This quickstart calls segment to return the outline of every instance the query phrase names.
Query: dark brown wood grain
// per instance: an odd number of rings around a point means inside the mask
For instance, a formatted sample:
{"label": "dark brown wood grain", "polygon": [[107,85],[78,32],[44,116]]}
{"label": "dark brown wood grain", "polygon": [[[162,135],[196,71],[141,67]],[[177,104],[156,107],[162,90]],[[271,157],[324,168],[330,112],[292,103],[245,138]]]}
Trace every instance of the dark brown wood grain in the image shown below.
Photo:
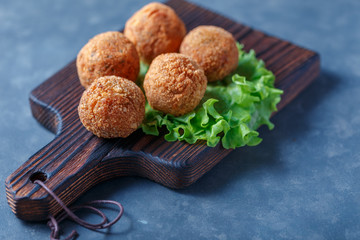
{"label": "dark brown wood grain", "polygon": [[[12,210],[19,218],[26,220],[45,220],[49,213],[55,215],[61,210],[59,205],[42,189],[31,181],[35,179],[45,180],[46,185],[51,189],[68,205],[78,198],[81,194],[99,182],[115,177],[124,176],[138,176],[145,177],[172,188],[182,188],[190,185],[213,167],[231,151],[224,149],[219,145],[213,148],[208,147],[201,142],[192,145],[182,142],[165,142],[162,136],[157,137],[143,134],[140,130],[125,139],[101,139],[86,131],[79,120],[77,113],[77,106],[81,95],[84,89],[79,83],[74,60],[31,92],[30,103],[33,115],[41,124],[56,134],[54,140],[37,152],[12,174],[6,180],[6,187],[7,199]],[[215,25],[225,28],[233,34],[235,38],[245,45],[245,50],[255,49],[258,57],[264,60],[268,68],[273,71],[276,77],[276,86],[284,90],[282,101],[278,104],[279,111],[292,100],[314,80],[319,75],[319,56],[314,52],[297,46],[235,22],[217,14],[184,1],[172,0],[166,3],[173,8],[183,20],[189,30],[199,25]]]}

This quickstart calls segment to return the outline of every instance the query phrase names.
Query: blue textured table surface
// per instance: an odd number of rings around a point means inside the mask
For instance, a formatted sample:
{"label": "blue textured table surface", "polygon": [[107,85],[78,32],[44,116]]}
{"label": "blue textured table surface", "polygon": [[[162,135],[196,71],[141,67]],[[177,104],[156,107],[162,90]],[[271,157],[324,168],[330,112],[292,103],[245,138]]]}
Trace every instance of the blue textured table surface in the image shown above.
{"label": "blue textured table surface", "polygon": [[[360,239],[360,13],[360,1],[324,0],[301,1],[275,0],[271,1],[249,0],[236,1],[212,0],[197,3],[242,23],[318,52],[321,56],[321,75],[306,91],[272,119],[276,127],[272,132],[262,127],[261,134],[264,140],[259,146],[242,148],[234,151],[212,170],[192,186],[182,190],[172,190],[145,179],[134,177],[120,178],[100,184],[85,194],[77,203],[97,199],[113,199],[122,202],[125,208],[125,213],[121,221],[110,230],[99,233],[82,228],[69,221],[62,224],[66,234],[75,228],[80,234],[80,239],[309,239]],[[148,1],[109,1],[91,0],[37,1],[1,0],[0,5],[0,174],[2,182],[30,156],[52,139],[53,135],[38,124],[31,114],[28,99],[29,92],[75,57],[80,48],[96,33],[123,28],[126,20]],[[4,183],[0,195],[0,239],[47,239],[50,231],[44,223],[29,223],[17,219],[7,206]],[[99,219],[83,213],[83,217],[95,221]]]}

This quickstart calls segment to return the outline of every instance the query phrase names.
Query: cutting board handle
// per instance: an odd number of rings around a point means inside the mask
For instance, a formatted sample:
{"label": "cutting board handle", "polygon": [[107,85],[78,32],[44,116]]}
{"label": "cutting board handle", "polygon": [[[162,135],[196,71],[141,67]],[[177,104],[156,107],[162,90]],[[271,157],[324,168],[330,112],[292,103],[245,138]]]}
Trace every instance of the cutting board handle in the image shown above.
{"label": "cutting board handle", "polygon": [[[116,176],[122,176],[121,165],[121,157],[116,158],[116,161],[102,161],[112,148],[117,141],[98,138],[89,132],[81,125],[80,120],[66,126],[49,144],[48,144],[28,159],[25,163],[6,179],[6,189],[8,201],[14,213],[20,218],[26,220],[43,220],[47,218],[49,214],[55,215],[61,211],[61,208],[48,193],[33,181],[39,180],[45,183],[67,206],[75,200],[84,192],[100,181]],[[104,167],[112,168],[116,168],[116,175],[112,172],[104,172]]]}

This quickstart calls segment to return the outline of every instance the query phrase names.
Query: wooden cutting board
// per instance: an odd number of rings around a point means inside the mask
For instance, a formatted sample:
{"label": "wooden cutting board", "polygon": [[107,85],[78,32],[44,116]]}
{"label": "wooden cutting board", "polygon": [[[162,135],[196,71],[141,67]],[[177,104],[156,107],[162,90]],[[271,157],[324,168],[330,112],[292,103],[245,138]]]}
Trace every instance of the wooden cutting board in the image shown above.
{"label": "wooden cutting board", "polygon": [[[33,155],[20,167],[6,179],[6,190],[8,202],[16,216],[24,220],[45,220],[49,214],[56,215],[61,209],[49,194],[32,182],[37,179],[43,180],[47,186],[51,189],[68,205],[74,201],[82,194],[97,183],[114,177],[125,176],[139,176],[148,178],[171,188],[182,188],[190,185],[213,167],[231,151],[224,149],[219,145],[213,148],[208,147],[202,143],[190,145],[184,142],[167,142],[161,137],[145,135],[140,129],[125,139],[114,139],[110,140],[98,138],[84,128],[78,118],[77,107],[84,88],[80,85],[77,75],[75,61],[73,61],[32,91],[30,95],[30,103],[33,115],[45,127],[56,134],[55,139]],[[185,1],[171,0],[165,4],[172,7],[186,24],[188,31],[199,25],[214,25],[219,26],[231,32],[237,40],[244,44],[246,51],[253,49],[257,52],[257,57],[264,60],[267,67],[276,75],[276,86],[285,91],[278,106],[279,111],[290,102],[318,76],[320,67],[319,55],[312,51],[302,48],[291,43],[268,35]]]}

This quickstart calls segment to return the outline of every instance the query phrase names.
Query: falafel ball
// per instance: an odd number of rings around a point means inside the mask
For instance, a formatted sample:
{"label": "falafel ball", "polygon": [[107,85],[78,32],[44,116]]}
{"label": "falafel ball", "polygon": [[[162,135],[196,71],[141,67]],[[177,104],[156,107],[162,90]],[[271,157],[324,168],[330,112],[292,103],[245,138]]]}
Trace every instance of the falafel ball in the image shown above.
{"label": "falafel ball", "polygon": [[207,86],[207,80],[204,72],[197,63],[187,56],[179,53],[168,53],[160,55],[154,59],[147,73],[146,73],[143,85],[147,99],[151,107],[157,110],[177,116],[185,114],[192,111],[199,103],[203,97]]}
{"label": "falafel ball", "polygon": [[220,80],[222,79],[236,69],[238,62],[238,52],[235,40],[231,33],[219,27],[213,26],[199,26],[188,33],[185,37],[180,48],[180,52],[193,58],[204,70],[209,82]]}
{"label": "falafel ball", "polygon": [[134,43],[142,61],[145,63],[150,64],[155,57],[163,53],[178,52],[181,43],[186,33],[186,29],[184,23],[177,15],[173,9],[161,3],[154,2],[146,5],[134,14],[126,23],[124,31],[125,36]]}
{"label": "falafel ball", "polygon": [[107,138],[126,137],[136,130],[141,124],[145,114],[145,98],[143,93],[139,87],[134,82],[121,77],[113,76],[105,76],[97,79],[85,90],[81,98],[78,108],[78,113],[81,121],[85,127],[99,137]]}
{"label": "falafel ball", "polygon": [[114,32],[107,32],[99,34],[92,38],[79,52],[76,63],[78,75],[81,83],[85,88],[89,87],[94,80],[100,77],[113,75],[122,77],[134,81],[136,80],[140,69],[139,57],[135,47],[122,33],[113,31]]}

